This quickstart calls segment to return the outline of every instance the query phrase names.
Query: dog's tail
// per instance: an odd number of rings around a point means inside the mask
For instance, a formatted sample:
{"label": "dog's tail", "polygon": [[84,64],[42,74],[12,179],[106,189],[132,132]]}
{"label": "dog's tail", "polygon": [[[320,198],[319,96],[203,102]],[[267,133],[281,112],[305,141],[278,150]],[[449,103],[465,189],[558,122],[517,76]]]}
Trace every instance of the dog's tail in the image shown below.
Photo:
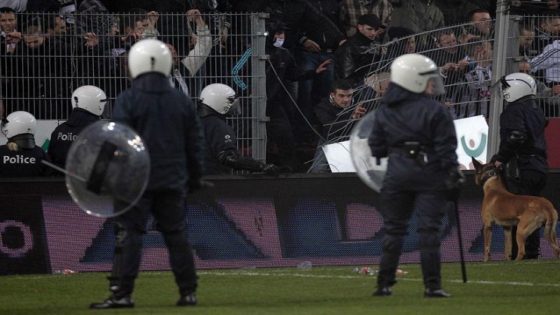
{"label": "dog's tail", "polygon": [[558,214],[556,209],[551,205],[550,210],[548,213],[547,218],[545,223],[544,234],[545,238],[549,241],[554,252],[556,257],[560,257],[560,248],[557,241],[556,233],[556,229],[558,218]]}

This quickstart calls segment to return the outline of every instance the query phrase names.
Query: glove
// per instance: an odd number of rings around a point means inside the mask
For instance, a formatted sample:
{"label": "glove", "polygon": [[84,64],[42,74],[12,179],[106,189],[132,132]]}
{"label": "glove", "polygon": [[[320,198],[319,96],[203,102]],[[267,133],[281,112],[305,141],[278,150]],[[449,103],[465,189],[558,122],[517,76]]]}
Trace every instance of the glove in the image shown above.
{"label": "glove", "polygon": [[445,181],[445,185],[447,193],[448,200],[455,201],[459,196],[460,190],[466,180],[464,175],[459,168],[454,168],[449,170],[448,175]]}
{"label": "glove", "polygon": [[211,188],[215,187],[213,183],[199,178],[200,179],[193,179],[189,180],[188,185],[188,192],[191,193],[202,189]]}
{"label": "glove", "polygon": [[279,175],[281,171],[281,169],[277,166],[273,164],[267,164],[263,166],[262,171],[263,172],[268,175],[275,176]]}

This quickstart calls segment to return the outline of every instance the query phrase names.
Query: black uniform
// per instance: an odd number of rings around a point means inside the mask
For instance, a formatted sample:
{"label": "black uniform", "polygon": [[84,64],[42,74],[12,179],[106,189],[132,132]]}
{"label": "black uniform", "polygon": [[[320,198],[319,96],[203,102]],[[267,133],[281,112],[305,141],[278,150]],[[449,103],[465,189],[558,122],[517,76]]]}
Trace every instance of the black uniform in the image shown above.
{"label": "black uniform", "polygon": [[441,289],[440,258],[440,234],[446,201],[446,182],[451,172],[457,172],[458,163],[455,151],[457,146],[456,135],[452,119],[445,107],[428,96],[410,92],[392,83],[376,113],[374,125],[369,141],[373,156],[378,158],[389,156],[389,163],[381,192],[382,210],[385,233],[383,244],[383,251],[378,278],[378,288],[391,287],[395,282],[395,275],[402,249],[404,237],[407,233],[408,222],[414,210],[417,211],[419,242],[424,285],[428,289],[436,290]]}
{"label": "black uniform", "polygon": [[132,293],[140,265],[142,250],[142,236],[146,231],[146,224],[150,215],[154,215],[158,230],[162,233],[169,252],[170,262],[180,294],[184,296],[195,292],[197,285],[197,279],[191,246],[185,237],[185,194],[187,185],[195,186],[200,180],[203,170],[203,138],[201,125],[192,102],[180,92],[170,86],[168,78],[158,73],[147,73],[136,78],[132,84],[132,88],[125,91],[117,98],[113,115],[114,121],[123,123],[133,128],[142,137],[149,152],[151,161],[150,177],[146,191],[138,203],[132,209],[116,218],[117,239],[113,264],[111,285],[115,285],[113,292],[115,298],[119,299]]}
{"label": "black uniform", "polygon": [[40,162],[43,160],[48,160],[46,154],[41,147],[35,146],[27,148],[22,148],[20,145],[18,151],[10,151],[7,145],[2,145],[0,148],[0,177],[31,177],[42,176],[46,174],[48,170],[46,166]]}
{"label": "black uniform", "polygon": [[[531,96],[508,104],[500,117],[500,137],[501,141],[499,151],[491,160],[508,164],[507,186],[509,191],[516,194],[539,196],[546,184],[546,176],[548,169],[545,137],[544,132],[546,121],[543,111]],[[537,258],[539,254],[539,246],[540,242],[539,235],[540,230],[536,230],[527,238],[525,247],[526,251],[525,258]],[[513,235],[512,250],[512,257],[517,257],[517,245],[515,237],[516,227],[512,231]]]}
{"label": "black uniform", "polygon": [[50,142],[48,150],[48,155],[52,163],[53,163],[61,167],[65,167],[67,154],[73,142],[84,128],[100,119],[100,117],[80,108],[75,107],[73,110],[68,120],[57,127],[53,131],[50,138]]}
{"label": "black uniform", "polygon": [[242,156],[237,149],[237,140],[233,128],[227,124],[225,116],[217,112],[205,104],[201,104],[199,111],[206,140],[205,161],[205,165],[207,174],[230,174],[233,169],[238,170],[247,170],[253,172],[263,172],[270,175],[276,175],[279,171],[278,167],[272,164],[265,164],[248,157]]}

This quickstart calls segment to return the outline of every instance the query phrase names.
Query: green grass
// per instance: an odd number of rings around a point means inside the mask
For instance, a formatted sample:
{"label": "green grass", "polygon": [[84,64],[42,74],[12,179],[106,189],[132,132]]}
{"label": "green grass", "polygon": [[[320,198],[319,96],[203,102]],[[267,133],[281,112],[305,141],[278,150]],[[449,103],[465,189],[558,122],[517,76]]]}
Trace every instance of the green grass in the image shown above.
{"label": "green grass", "polygon": [[447,299],[425,299],[422,295],[421,273],[418,265],[405,265],[401,266],[408,274],[401,278],[394,288],[393,297],[371,297],[375,284],[375,277],[352,273],[353,266],[339,267],[315,267],[310,270],[299,270],[295,268],[235,270],[217,270],[201,271],[198,291],[199,305],[188,309],[176,307],[177,291],[170,272],[144,272],[139,276],[134,296],[136,307],[128,310],[91,311],[87,309],[90,302],[99,301],[107,297],[106,273],[87,273],[68,275],[0,276],[0,314],[159,314],[369,314],[508,314],[558,314],[560,292],[560,262],[553,260],[515,263],[511,262],[473,263],[467,265],[469,283],[462,284],[459,264],[443,264],[443,285],[454,297]]}

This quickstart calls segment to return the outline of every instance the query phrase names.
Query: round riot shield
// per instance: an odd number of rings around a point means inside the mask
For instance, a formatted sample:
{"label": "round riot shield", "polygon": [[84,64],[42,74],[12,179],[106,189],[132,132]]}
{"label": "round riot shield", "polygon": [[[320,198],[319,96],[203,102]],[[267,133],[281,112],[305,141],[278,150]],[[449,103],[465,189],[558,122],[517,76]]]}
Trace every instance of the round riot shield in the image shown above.
{"label": "round riot shield", "polygon": [[376,158],[372,156],[371,148],[368,143],[368,139],[373,129],[375,111],[372,111],[362,118],[353,129],[350,138],[350,150],[351,158],[359,178],[369,187],[377,192],[380,192],[387,167],[388,158],[381,158],[379,165]]}
{"label": "round riot shield", "polygon": [[114,217],[127,211],[138,201],[146,188],[149,179],[150,159],[146,148],[140,136],[127,126],[115,122],[99,121],[85,128],[73,143],[67,155],[66,170],[66,186],[73,200],[88,214],[99,217]]}

